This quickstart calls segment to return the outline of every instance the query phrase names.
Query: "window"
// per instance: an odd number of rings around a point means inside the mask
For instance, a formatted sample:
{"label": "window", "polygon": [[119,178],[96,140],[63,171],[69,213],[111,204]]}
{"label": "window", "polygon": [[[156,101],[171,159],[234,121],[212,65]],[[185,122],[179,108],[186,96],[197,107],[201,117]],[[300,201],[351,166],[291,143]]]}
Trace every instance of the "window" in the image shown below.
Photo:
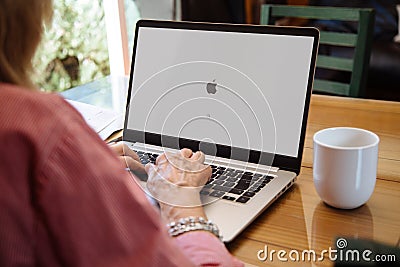
{"label": "window", "polygon": [[46,29],[42,42],[34,59],[33,63],[35,71],[33,78],[38,87],[45,91],[60,92],[111,74],[122,75],[127,75],[129,71],[135,24],[139,17],[139,9],[146,18],[160,18],[166,19],[168,15],[172,19],[176,17],[176,13],[178,0],[54,0],[54,15],[52,25]]}
{"label": "window", "polygon": [[54,15],[52,25],[46,30],[41,44],[34,60],[35,73],[33,78],[35,83],[43,90],[48,91],[62,91],[71,87],[94,80],[94,79],[108,75],[110,71],[109,64],[105,26],[104,11],[101,0],[54,0]]}

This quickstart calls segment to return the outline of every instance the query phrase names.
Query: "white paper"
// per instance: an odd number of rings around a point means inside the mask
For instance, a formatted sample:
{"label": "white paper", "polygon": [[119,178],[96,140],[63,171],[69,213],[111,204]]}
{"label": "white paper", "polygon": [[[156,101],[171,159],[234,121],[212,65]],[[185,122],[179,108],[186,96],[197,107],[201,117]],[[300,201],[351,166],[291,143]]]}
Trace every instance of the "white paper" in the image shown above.
{"label": "white paper", "polygon": [[86,122],[95,132],[99,134],[102,139],[104,140],[108,137],[114,132],[123,128],[123,115],[120,113],[88,104],[71,100],[67,100],[77,111],[81,113]]}

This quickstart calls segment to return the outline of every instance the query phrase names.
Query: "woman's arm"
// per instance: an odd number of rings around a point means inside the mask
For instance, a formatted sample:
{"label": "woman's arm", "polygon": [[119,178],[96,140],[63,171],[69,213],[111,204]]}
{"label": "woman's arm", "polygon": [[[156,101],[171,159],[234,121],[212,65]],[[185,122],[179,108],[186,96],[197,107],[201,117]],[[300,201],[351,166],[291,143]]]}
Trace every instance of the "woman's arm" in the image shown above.
{"label": "woman's arm", "polygon": [[[84,122],[79,116],[67,116],[65,111],[62,117],[67,121],[57,121],[64,130],[55,131],[61,135],[54,135],[58,140],[38,173],[38,216],[46,231],[56,255],[65,265],[76,266],[188,266],[192,264],[200,266],[240,266],[216,237],[207,232],[187,233],[174,239],[168,236],[165,224],[161,221],[158,213],[148,201],[143,191],[110,149]],[[195,216],[205,216],[202,208],[196,207],[189,213]],[[190,215],[178,208],[173,208],[171,214],[179,214],[180,217]],[[170,163],[166,162],[164,167],[169,168]],[[162,208],[164,216],[169,213]],[[178,219],[171,215],[169,219]],[[206,241],[206,246],[199,241]],[[208,255],[204,259],[201,255]]]}

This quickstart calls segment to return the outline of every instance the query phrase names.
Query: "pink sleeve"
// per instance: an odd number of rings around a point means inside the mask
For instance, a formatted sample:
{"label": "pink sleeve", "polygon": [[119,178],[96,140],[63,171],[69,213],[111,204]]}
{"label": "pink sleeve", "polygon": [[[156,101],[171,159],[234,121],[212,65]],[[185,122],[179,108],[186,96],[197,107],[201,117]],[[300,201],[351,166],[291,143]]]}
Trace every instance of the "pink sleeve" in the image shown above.
{"label": "pink sleeve", "polygon": [[46,267],[63,266],[86,267],[97,266],[101,267],[116,266],[123,267],[139,266],[188,267],[196,265],[205,266],[239,266],[222,244],[210,234],[197,232],[185,234],[176,239],[169,237],[159,214],[148,201],[144,193],[107,145],[86,125],[81,117],[59,97],[33,95],[24,102],[20,92],[12,99],[3,98],[4,103],[0,107],[0,119],[3,123],[0,132],[2,143],[0,152],[0,266],[41,266]]}
{"label": "pink sleeve", "polygon": [[238,266],[225,247],[217,238],[207,233],[193,233],[182,235],[174,245],[173,238],[168,236],[166,227],[160,219],[159,215],[149,203],[142,190],[109,149],[83,122],[73,120],[68,122],[68,128],[62,132],[62,137],[57,140],[57,144],[41,170],[42,184],[39,198],[41,211],[46,222],[49,233],[57,244],[55,248],[59,257],[75,266],[192,266],[191,262],[199,266]]}
{"label": "pink sleeve", "polygon": [[230,254],[227,250],[222,242],[218,240],[215,236],[209,233],[202,231],[192,231],[176,237],[176,244],[184,251],[185,255],[189,257],[197,266],[222,266],[237,267],[244,266],[244,264]]}

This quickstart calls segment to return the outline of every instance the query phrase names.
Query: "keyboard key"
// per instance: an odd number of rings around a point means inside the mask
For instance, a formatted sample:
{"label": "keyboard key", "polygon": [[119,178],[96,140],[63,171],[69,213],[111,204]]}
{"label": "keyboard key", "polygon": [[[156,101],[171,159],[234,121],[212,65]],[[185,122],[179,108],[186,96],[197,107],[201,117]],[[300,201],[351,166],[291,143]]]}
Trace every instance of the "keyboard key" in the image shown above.
{"label": "keyboard key", "polygon": [[257,184],[261,184],[262,182],[257,179],[259,178],[256,178],[251,180],[251,185]]}
{"label": "keyboard key", "polygon": [[232,189],[231,188],[219,185],[216,185],[212,188],[215,190],[226,192],[228,192]]}
{"label": "keyboard key", "polygon": [[226,180],[228,177],[224,175],[219,175],[221,176],[217,176],[216,179],[221,180]]}
{"label": "keyboard key", "polygon": [[228,181],[223,184],[223,185],[227,187],[234,187],[236,183],[234,182],[228,182]]}
{"label": "keyboard key", "polygon": [[251,192],[255,192],[256,193],[260,191],[260,190],[262,190],[257,187],[253,187],[249,189],[246,191]]}
{"label": "keyboard key", "polygon": [[244,191],[245,190],[241,190],[239,189],[234,188],[230,190],[229,193],[238,194],[236,195],[241,195]]}
{"label": "keyboard key", "polygon": [[267,180],[269,179],[262,181],[263,186],[264,185],[268,184],[271,180]]}
{"label": "keyboard key", "polygon": [[234,172],[228,171],[225,171],[223,175],[230,177],[235,177],[238,175]]}
{"label": "keyboard key", "polygon": [[249,201],[250,199],[250,198],[242,196],[240,196],[236,201],[236,202],[245,203]]}
{"label": "keyboard key", "polygon": [[224,171],[219,169],[218,168],[215,172],[215,173],[220,174],[220,175],[224,173]]}
{"label": "keyboard key", "polygon": [[253,176],[254,174],[255,173],[251,172],[246,171],[245,173],[244,171],[244,175],[246,175]]}
{"label": "keyboard key", "polygon": [[153,154],[145,152],[143,152],[139,151],[138,155],[139,155],[140,160],[142,164],[146,164],[150,162],[150,163],[154,163],[156,159],[158,156],[157,154]]}
{"label": "keyboard key", "polygon": [[201,189],[200,194],[205,195],[207,195],[211,192],[207,190],[202,190]]}
{"label": "keyboard key", "polygon": [[212,184],[221,185],[225,183],[225,181],[221,180],[216,180],[212,182],[214,183]]}
{"label": "keyboard key", "polygon": [[227,196],[223,196],[223,200],[224,199],[231,201],[235,201],[237,199],[235,197]]}
{"label": "keyboard key", "polygon": [[231,178],[226,179],[226,181],[231,182],[237,182],[237,180],[239,179],[235,178],[229,177]]}
{"label": "keyboard key", "polygon": [[241,176],[241,179],[246,180],[252,180],[253,179],[252,175],[244,174]]}
{"label": "keyboard key", "polygon": [[253,197],[256,193],[254,192],[248,191],[244,193],[243,196],[249,197]]}
{"label": "keyboard key", "polygon": [[208,195],[211,195],[209,196],[217,197],[221,197],[226,193],[219,191],[214,191]]}
{"label": "keyboard key", "polygon": [[211,177],[214,178],[219,176],[220,175],[216,173],[212,173]]}
{"label": "keyboard key", "polygon": [[250,186],[250,181],[248,180],[241,179],[235,187],[235,189],[239,189],[244,190],[248,189]]}
{"label": "keyboard key", "polygon": [[256,184],[255,182],[253,186],[257,187],[263,184],[261,183],[263,182],[256,182]]}

